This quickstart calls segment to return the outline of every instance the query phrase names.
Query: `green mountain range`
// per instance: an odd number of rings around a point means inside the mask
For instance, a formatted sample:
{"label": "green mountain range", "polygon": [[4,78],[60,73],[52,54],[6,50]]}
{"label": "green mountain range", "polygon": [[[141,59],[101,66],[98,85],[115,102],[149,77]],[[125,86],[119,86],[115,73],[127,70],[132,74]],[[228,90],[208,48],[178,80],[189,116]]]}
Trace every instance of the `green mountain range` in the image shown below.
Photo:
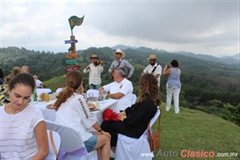
{"label": "green mountain range", "polygon": [[[191,56],[187,56],[183,54],[176,53],[172,53],[162,50],[154,50],[144,47],[139,48],[127,48],[122,50],[126,53],[125,59],[129,61],[134,66],[135,70],[133,75],[131,78],[134,88],[134,93],[138,94],[139,87],[138,86],[138,82],[142,71],[149,63],[147,59],[150,54],[157,54],[157,62],[164,68],[165,64],[169,64],[173,59],[177,59],[179,62],[179,67],[182,71],[181,80],[182,86],[180,96],[180,104],[182,107],[199,110],[216,115],[233,122],[239,124],[240,118],[237,114],[240,114],[240,95],[239,76],[240,78],[239,63],[234,63],[230,64],[217,61],[205,60]],[[50,52],[43,52],[28,50],[24,48],[9,47],[7,48],[0,48],[0,66],[3,70],[5,75],[10,74],[13,67],[18,66],[29,65],[31,74],[35,74],[39,76],[39,79],[43,81],[46,87],[48,87],[54,90],[59,87],[64,87],[64,79],[65,69],[72,67],[66,63],[66,56],[67,52],[56,53]],[[104,47],[100,48],[91,47],[85,50],[77,50],[78,55],[77,60],[79,65],[81,65],[80,72],[91,62],[89,58],[92,54],[96,54],[101,58],[99,59],[109,63],[104,65],[104,71],[102,75],[102,83],[103,85],[111,82],[112,80],[108,71],[111,63],[115,58],[112,52],[114,52],[115,48]],[[160,85],[162,100],[165,101],[167,77],[161,76],[161,85]],[[88,76],[87,73],[84,77],[85,89],[88,89]]]}

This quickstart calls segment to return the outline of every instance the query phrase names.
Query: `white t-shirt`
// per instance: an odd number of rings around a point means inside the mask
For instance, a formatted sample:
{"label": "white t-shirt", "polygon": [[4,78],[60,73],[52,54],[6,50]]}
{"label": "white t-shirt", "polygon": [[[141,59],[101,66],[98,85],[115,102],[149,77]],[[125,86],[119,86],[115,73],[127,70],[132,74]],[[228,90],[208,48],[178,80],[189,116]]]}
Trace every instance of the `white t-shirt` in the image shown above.
{"label": "white t-shirt", "polygon": [[158,74],[159,74],[158,79],[157,77],[159,87],[160,85],[160,77],[162,74],[162,68],[160,64],[159,66],[156,62],[154,66],[153,67],[150,63],[143,71],[145,73],[150,73],[148,74],[152,73],[153,69],[156,67],[155,71],[153,73],[154,76]]}
{"label": "white t-shirt", "polygon": [[85,100],[83,96],[79,94],[74,93],[74,95],[73,95],[67,99],[67,101],[61,104],[57,112],[56,113],[56,117],[55,122],[67,127],[69,127],[73,129],[79,134],[80,134],[84,141],[88,140],[92,135],[93,134],[89,132],[88,129],[90,129],[96,121],[94,114],[91,113]]}
{"label": "white t-shirt", "polygon": [[125,110],[126,108],[131,106],[131,101],[132,97],[133,87],[131,81],[130,81],[125,78],[119,83],[115,82],[115,81],[107,85],[103,86],[104,90],[111,93],[117,93],[119,92],[124,94],[124,96],[118,100],[117,106],[117,110],[116,108],[115,112],[119,113],[120,110]]}
{"label": "white t-shirt", "polygon": [[27,160],[32,159],[32,158],[38,151],[38,146],[36,141],[34,129],[38,123],[44,120],[42,113],[39,109],[30,105],[27,107],[22,111],[16,114],[9,114],[4,111],[5,106],[0,107],[0,152],[2,160],[4,159],[9,160],[13,159],[16,160]]}
{"label": "white t-shirt", "polygon": [[39,87],[42,82],[38,79],[36,79],[35,82],[36,88],[40,88]]}

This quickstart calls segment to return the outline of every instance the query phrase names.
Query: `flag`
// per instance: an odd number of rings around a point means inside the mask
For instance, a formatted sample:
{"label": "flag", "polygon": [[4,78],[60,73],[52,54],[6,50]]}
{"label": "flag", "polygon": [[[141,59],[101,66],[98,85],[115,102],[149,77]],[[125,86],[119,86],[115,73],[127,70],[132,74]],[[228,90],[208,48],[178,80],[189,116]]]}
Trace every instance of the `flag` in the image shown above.
{"label": "flag", "polygon": [[76,26],[80,26],[82,23],[84,19],[84,15],[82,18],[78,18],[77,16],[72,16],[68,19],[70,26],[71,30]]}

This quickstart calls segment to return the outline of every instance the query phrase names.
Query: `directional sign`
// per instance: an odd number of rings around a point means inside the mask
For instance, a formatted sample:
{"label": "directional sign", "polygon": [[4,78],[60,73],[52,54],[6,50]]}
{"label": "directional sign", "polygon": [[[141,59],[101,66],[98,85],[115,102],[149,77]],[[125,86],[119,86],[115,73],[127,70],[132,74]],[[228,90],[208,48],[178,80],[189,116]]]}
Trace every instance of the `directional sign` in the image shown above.
{"label": "directional sign", "polygon": [[77,43],[79,41],[77,40],[65,40],[65,44],[73,43]]}
{"label": "directional sign", "polygon": [[70,68],[65,69],[65,72],[69,72],[73,70],[76,70],[82,67],[79,65],[75,65],[77,66],[74,66]]}
{"label": "directional sign", "polygon": [[77,60],[66,60],[66,64],[77,64],[78,63]]}
{"label": "directional sign", "polygon": [[66,58],[74,58],[78,56],[78,54],[74,53],[69,53],[71,54],[66,54]]}

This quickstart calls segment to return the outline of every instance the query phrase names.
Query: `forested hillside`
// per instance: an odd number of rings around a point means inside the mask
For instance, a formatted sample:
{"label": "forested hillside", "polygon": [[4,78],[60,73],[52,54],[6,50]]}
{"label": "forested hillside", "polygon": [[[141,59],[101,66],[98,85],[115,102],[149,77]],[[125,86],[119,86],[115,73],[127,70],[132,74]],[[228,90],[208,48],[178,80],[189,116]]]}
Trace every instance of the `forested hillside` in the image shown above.
{"label": "forested hillside", "polygon": [[[173,59],[177,59],[179,62],[179,67],[182,71],[181,79],[182,85],[180,96],[180,105],[187,108],[196,109],[217,115],[236,123],[240,121],[240,94],[239,79],[240,73],[239,68],[239,64],[225,64],[216,62],[201,60],[199,59],[178,54],[173,54],[162,50],[160,51],[156,51],[158,64],[159,63],[163,69],[165,64],[169,64]],[[29,65],[31,74],[37,74],[40,80],[45,81],[65,74],[64,70],[70,66],[66,64],[66,53],[41,52],[37,51],[31,51],[24,48],[10,47],[0,49],[0,66],[3,70],[5,75],[9,74],[14,66]],[[108,63],[104,67],[104,72],[102,75],[102,85],[112,81],[108,72],[109,65],[115,58],[112,53],[114,49],[108,47],[100,48],[95,48],[93,47],[86,50],[77,50],[78,55],[77,60],[81,66],[80,71],[81,71],[90,63],[89,56],[92,54],[97,54],[100,58]],[[125,58],[134,66],[135,70],[131,80],[134,86],[134,92],[138,94],[138,82],[142,71],[149,63],[147,59],[151,53],[150,52],[142,51],[140,48],[136,49],[129,49],[124,50],[127,56]],[[166,91],[165,87],[167,78],[162,76],[161,79],[161,86],[162,100],[165,101],[165,95]],[[88,84],[88,75],[86,74],[83,81]],[[87,84],[86,89],[88,88]]]}

